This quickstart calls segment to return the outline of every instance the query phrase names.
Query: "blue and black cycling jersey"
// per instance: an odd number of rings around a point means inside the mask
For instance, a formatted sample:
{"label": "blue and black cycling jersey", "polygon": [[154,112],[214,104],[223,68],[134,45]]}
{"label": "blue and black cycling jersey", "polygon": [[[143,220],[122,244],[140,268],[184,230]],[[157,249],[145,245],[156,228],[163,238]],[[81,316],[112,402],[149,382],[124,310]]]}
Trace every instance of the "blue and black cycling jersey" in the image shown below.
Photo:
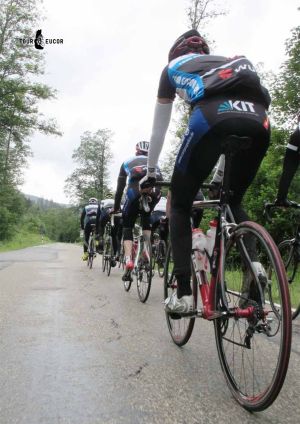
{"label": "blue and black cycling jersey", "polygon": [[[143,155],[137,155],[130,158],[124,162],[121,166],[118,178],[117,190],[116,191],[114,209],[119,211],[121,200],[126,183],[127,179],[128,179],[127,197],[133,200],[139,195],[139,181],[146,175],[147,171],[147,156]],[[161,174],[159,168],[157,168],[157,179],[160,180],[162,179]]]}
{"label": "blue and black cycling jersey", "polygon": [[202,55],[195,52],[179,57],[170,62],[162,72],[158,92],[158,98],[165,98],[174,99],[176,93],[188,103],[194,105],[202,100],[224,94],[229,94],[234,95],[238,93],[239,97],[260,102],[268,109],[270,102],[270,97],[267,90],[261,85],[259,77],[251,62],[245,56],[239,56],[232,58],[227,58],[222,56],[208,55]]}

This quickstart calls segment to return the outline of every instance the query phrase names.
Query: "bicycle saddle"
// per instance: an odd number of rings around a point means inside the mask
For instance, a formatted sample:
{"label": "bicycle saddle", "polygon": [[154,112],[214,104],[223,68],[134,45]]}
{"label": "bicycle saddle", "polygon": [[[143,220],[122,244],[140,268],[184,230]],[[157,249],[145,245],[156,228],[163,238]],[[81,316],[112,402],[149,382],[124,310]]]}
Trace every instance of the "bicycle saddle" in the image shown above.
{"label": "bicycle saddle", "polygon": [[223,140],[222,145],[222,149],[223,149],[225,153],[235,153],[240,150],[245,150],[249,148],[251,146],[252,142],[252,138],[250,137],[242,136],[244,137],[234,135],[230,135]]}

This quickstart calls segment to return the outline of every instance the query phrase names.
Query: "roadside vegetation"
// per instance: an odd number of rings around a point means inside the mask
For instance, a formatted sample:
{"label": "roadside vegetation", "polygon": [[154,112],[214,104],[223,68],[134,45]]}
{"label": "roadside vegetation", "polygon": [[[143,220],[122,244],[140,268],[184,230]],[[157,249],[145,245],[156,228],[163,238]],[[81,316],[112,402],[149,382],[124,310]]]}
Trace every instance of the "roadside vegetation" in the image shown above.
{"label": "roadside vegetation", "polygon": [[[0,250],[25,246],[48,241],[74,242],[79,240],[79,220],[80,210],[87,202],[89,197],[96,197],[100,200],[112,196],[109,178],[109,167],[112,157],[111,145],[113,133],[108,129],[102,128],[93,133],[87,129],[82,135],[78,135],[78,147],[72,152],[76,168],[65,181],[65,191],[75,206],[67,207],[49,202],[35,203],[27,199],[20,191],[23,170],[31,153],[30,148],[30,140],[33,133],[39,132],[52,136],[62,136],[54,120],[39,113],[39,104],[45,100],[51,101],[56,94],[54,89],[40,82],[44,71],[44,63],[43,52],[37,51],[29,45],[19,44],[16,39],[32,36],[32,28],[36,28],[40,18],[39,3],[35,0],[0,0],[0,189]],[[264,71],[263,64],[259,64],[258,68],[263,81],[270,91],[272,99],[271,121],[272,125],[272,138],[270,147],[254,182],[246,194],[244,201],[246,209],[254,220],[266,224],[263,214],[264,203],[275,199],[285,151],[285,146],[296,123],[296,118],[299,112],[300,74],[300,26],[291,30],[291,35],[286,42],[286,59],[277,75]],[[213,55],[214,43],[208,31],[210,21],[226,14],[216,0],[190,0],[186,15],[188,26],[196,29],[201,28],[201,32],[210,42]],[[189,112],[182,102],[177,102],[179,117],[174,134],[173,144],[161,164],[165,180],[170,178]],[[294,219],[290,212],[280,211],[274,215],[273,223],[266,225],[277,242],[292,233]],[[289,195],[290,199],[300,202],[300,171],[292,183]],[[207,214],[201,226],[206,229],[211,215]]]}

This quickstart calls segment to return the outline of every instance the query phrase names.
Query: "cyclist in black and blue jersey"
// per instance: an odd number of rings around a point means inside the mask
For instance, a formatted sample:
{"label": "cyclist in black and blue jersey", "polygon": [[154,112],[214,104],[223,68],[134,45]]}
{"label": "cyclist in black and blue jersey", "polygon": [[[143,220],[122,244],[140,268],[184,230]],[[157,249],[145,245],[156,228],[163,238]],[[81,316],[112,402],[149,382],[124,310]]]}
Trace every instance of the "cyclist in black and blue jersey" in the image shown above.
{"label": "cyclist in black and blue jersey", "polygon": [[280,179],[277,197],[275,204],[279,206],[291,206],[294,202],[290,201],[287,197],[289,188],[295,174],[299,166],[300,162],[300,113],[298,116],[298,122],[297,126],[295,130],[291,135],[289,141],[287,145],[284,159],[283,166],[282,174]]}
{"label": "cyclist in black and blue jersey", "polygon": [[[140,202],[139,181],[146,175],[147,169],[147,159],[149,146],[149,142],[145,141],[141,141],[136,144],[136,154],[124,162],[121,166],[118,178],[118,183],[115,197],[114,208],[113,212],[118,212],[120,208],[120,204],[124,189],[125,189],[127,179],[128,177],[128,185],[126,193],[126,199],[122,210],[123,224],[123,236],[126,267],[125,274],[132,270],[134,265],[131,256],[133,237],[133,227],[140,212],[141,215],[141,220],[144,237],[150,240],[151,230],[150,216],[153,209],[157,202],[159,201],[161,194],[159,189],[154,189],[150,196],[151,200],[149,204],[150,208],[150,212],[141,211]],[[155,175],[158,180],[162,179],[159,168],[156,166],[154,170]]]}
{"label": "cyclist in black and blue jersey", "polygon": [[88,251],[87,253],[88,247],[89,237],[92,230],[92,226],[96,226],[96,221],[97,213],[99,212],[100,208],[98,202],[99,201],[95,198],[93,197],[89,199],[89,203],[83,208],[80,219],[81,229],[84,230],[84,239],[83,248],[84,252],[82,258],[84,261],[88,260]]}
{"label": "cyclist in black and blue jersey", "polygon": [[[97,232],[99,235],[99,253],[103,253],[103,238],[105,227],[108,222],[111,218],[111,213],[113,210],[114,203],[114,199],[106,198],[100,202],[100,207],[98,211],[96,223]],[[114,225],[111,229],[111,235],[112,239],[113,249],[115,260],[113,258],[111,261],[111,266],[114,267],[119,256],[120,250],[120,246],[122,235],[122,218],[117,215],[114,219]]]}
{"label": "cyclist in black and blue jersey", "polygon": [[190,213],[193,200],[201,184],[209,175],[222,152],[222,141],[229,135],[252,137],[251,147],[246,151],[242,150],[237,153],[233,160],[230,179],[230,188],[233,194],[229,202],[237,223],[248,219],[247,214],[242,208],[241,202],[245,192],[251,183],[269,146],[270,132],[269,120],[266,112],[270,103],[270,97],[267,90],[261,85],[260,80],[251,62],[244,56],[227,57],[211,55],[207,43],[196,30],[190,30],[177,39],[169,52],[168,64],[161,73],[150,144],[147,175],[140,183],[141,191],[154,185],[156,178],[154,173],[171,117],[172,106],[176,93],[193,108],[189,120],[176,161],[171,183],[171,195],[170,232],[174,263],[174,272],[177,279],[177,293],[167,300],[165,311],[183,313],[193,310],[193,298],[190,283],[191,270],[190,265],[190,255],[192,243],[190,220]]}

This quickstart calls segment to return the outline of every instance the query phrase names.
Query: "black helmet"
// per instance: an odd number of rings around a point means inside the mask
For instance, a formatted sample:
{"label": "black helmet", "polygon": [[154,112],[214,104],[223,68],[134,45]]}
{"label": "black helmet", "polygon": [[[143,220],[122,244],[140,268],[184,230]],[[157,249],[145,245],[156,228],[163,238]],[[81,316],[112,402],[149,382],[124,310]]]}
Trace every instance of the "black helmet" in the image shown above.
{"label": "black helmet", "polygon": [[193,52],[201,54],[209,54],[210,50],[204,38],[200,34],[197,30],[192,29],[188,31],[179,37],[175,42],[169,52],[168,59],[169,62],[178,57],[184,55],[188,53]]}

